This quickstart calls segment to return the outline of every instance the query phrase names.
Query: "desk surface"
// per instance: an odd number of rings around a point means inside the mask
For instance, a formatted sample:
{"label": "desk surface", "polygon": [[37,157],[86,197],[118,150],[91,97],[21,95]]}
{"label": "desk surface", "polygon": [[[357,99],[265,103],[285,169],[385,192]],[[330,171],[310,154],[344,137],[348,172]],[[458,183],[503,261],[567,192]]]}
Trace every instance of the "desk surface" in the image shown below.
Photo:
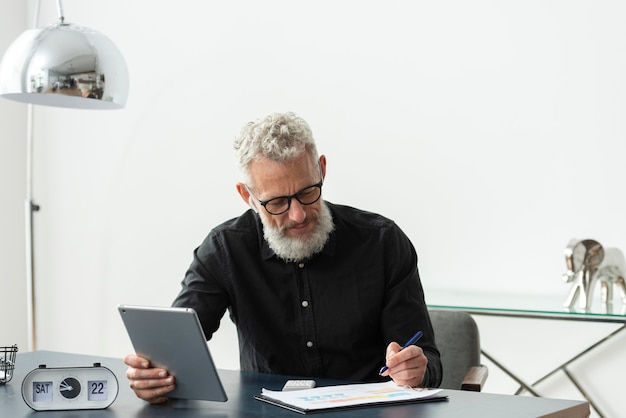
{"label": "desk surface", "polygon": [[[69,354],[45,351],[18,354],[13,380],[0,388],[0,409],[3,417],[19,418],[40,416],[26,405],[21,396],[21,384],[25,375],[40,364],[45,364],[49,367],[72,366],[90,366],[96,361],[115,372],[120,384],[120,392],[115,402],[107,410],[77,411],[45,411],[45,418],[73,418],[78,417],[101,418],[140,418],[235,417],[239,418],[252,417],[297,417],[302,415],[252,399],[263,387],[280,391],[288,376],[221,370],[220,375],[229,398],[227,403],[200,401],[171,401],[165,405],[150,405],[136,398],[128,386],[125,376],[126,367],[120,359]],[[405,418],[417,416],[422,418],[479,417],[483,418],[496,417],[564,417],[573,418],[589,416],[590,411],[588,402],[566,400],[445,390],[449,400],[443,402],[389,406],[329,412],[315,415],[322,417],[354,418],[359,417]],[[334,383],[330,381],[326,382],[318,379],[318,385]]]}

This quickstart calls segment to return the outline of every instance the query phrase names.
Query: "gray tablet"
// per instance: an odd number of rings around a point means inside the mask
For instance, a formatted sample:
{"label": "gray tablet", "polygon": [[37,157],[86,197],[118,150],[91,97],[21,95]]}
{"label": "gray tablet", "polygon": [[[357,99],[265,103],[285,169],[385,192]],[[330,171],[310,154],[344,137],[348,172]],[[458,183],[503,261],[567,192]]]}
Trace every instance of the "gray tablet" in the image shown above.
{"label": "gray tablet", "polygon": [[136,353],[150,361],[153,366],[166,369],[176,378],[176,389],[166,396],[173,398],[218,401],[227,401],[227,396],[224,390],[210,353],[201,325],[195,311],[190,308],[134,306],[128,305],[119,305],[118,309]]}

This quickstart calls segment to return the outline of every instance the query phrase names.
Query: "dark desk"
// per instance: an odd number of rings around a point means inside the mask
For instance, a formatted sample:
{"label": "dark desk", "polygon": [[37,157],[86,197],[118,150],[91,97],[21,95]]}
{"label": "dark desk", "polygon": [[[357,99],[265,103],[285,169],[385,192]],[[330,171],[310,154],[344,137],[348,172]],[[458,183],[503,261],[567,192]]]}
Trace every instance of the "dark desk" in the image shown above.
{"label": "dark desk", "polygon": [[[126,366],[118,359],[40,351],[29,353],[18,354],[13,380],[4,386],[0,386],[0,409],[2,417],[19,418],[25,417],[66,418],[86,417],[91,418],[138,418],[235,417],[239,418],[250,417],[297,417],[302,415],[254,400],[253,395],[259,393],[262,387],[279,391],[286,380],[286,376],[219,370],[229,399],[226,403],[200,401],[172,401],[165,405],[149,405],[136,398],[128,386],[125,376]],[[443,402],[390,406],[330,412],[316,415],[322,417],[358,418],[367,417],[398,418],[420,417],[424,418],[479,417],[483,418],[547,417],[566,417],[570,418],[589,417],[590,411],[588,402],[531,397],[444,390],[450,400]],[[21,384],[25,375],[40,364],[45,364],[49,367],[70,366],[90,366],[96,361],[115,372],[120,384],[120,393],[112,406],[105,410],[33,412],[21,398]],[[318,379],[318,384],[330,383]]]}

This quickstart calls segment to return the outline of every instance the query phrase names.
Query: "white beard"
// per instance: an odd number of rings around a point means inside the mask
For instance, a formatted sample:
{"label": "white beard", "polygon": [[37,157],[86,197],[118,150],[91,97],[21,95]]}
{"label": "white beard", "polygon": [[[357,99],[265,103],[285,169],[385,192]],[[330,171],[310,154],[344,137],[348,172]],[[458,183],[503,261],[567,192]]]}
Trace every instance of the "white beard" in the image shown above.
{"label": "white beard", "polygon": [[326,204],[322,201],[321,209],[317,218],[313,220],[317,224],[313,231],[304,238],[287,236],[284,231],[285,228],[278,228],[266,225],[265,221],[261,218],[264,228],[264,237],[271,249],[275,252],[278,257],[287,262],[296,262],[305,260],[320,252],[327,242],[334,227],[331,213]]}

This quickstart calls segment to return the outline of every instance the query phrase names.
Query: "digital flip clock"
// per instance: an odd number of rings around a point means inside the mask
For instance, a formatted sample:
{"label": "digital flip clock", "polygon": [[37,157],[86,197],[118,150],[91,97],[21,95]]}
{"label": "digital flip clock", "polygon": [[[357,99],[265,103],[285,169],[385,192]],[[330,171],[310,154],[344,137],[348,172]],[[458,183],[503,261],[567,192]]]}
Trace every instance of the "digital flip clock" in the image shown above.
{"label": "digital flip clock", "polygon": [[99,363],[94,363],[92,367],[63,367],[49,368],[45,365],[41,365],[27,374],[22,383],[22,396],[27,405],[37,411],[64,410],[104,409],[110,406],[116,399],[119,389],[118,380],[113,372]]}

